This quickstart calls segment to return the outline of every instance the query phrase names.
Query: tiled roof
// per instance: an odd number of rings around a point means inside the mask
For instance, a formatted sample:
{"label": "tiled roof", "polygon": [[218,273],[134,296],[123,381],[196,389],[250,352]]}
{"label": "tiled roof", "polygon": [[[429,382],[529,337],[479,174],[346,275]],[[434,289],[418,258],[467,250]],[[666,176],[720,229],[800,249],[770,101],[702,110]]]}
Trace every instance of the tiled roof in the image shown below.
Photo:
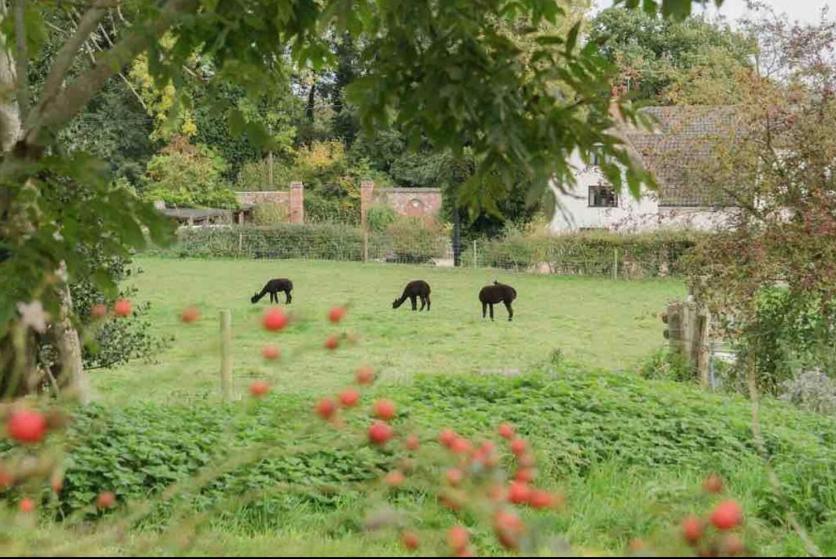
{"label": "tiled roof", "polygon": [[725,206],[729,204],[720,193],[707,185],[700,177],[700,171],[705,169],[712,156],[713,146],[718,139],[726,136],[737,128],[737,112],[733,106],[672,106],[668,107],[648,107],[639,111],[654,121],[654,130],[646,131],[634,128],[624,131],[622,136],[635,151],[647,168],[655,174],[659,188],[659,205],[664,206]]}

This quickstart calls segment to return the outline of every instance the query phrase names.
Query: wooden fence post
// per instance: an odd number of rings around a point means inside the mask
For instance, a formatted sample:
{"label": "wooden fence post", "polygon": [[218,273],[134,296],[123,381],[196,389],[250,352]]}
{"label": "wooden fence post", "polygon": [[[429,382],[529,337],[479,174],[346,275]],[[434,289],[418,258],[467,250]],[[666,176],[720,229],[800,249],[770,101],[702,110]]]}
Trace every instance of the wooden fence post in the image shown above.
{"label": "wooden fence post", "polygon": [[705,387],[709,387],[710,329],[710,316],[707,310],[703,308],[699,308],[695,302],[689,300],[684,302],[680,301],[669,304],[661,319],[667,326],[663,336],[669,340],[670,347],[673,352],[683,357],[693,369],[701,384]]}
{"label": "wooden fence post", "polygon": [[226,404],[232,400],[232,332],[231,323],[232,319],[230,310],[226,309],[220,311],[220,341],[221,363],[220,376],[221,374],[221,385],[223,400]]}
{"label": "wooden fence post", "polygon": [[473,243],[473,268],[477,268],[477,242],[474,238]]}
{"label": "wooden fence post", "polygon": [[618,278],[618,269],[619,265],[618,260],[619,253],[618,248],[614,248],[613,265],[613,270],[612,274],[613,276],[613,280],[617,280]]}
{"label": "wooden fence post", "polygon": [[363,231],[363,262],[368,262],[368,239],[369,241],[368,227],[364,224]]}

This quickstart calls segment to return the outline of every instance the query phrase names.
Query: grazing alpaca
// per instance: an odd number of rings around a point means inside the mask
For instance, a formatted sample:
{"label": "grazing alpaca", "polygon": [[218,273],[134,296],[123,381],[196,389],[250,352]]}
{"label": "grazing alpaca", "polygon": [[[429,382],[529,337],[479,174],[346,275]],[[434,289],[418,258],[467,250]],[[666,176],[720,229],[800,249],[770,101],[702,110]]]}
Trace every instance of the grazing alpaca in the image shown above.
{"label": "grazing alpaca", "polygon": [[286,297],[286,304],[290,304],[292,299],[291,292],[293,288],[293,284],[289,279],[283,278],[269,280],[260,292],[255,294],[251,298],[251,302],[254,304],[258,302],[266,293],[270,293],[270,302],[278,303],[278,292],[284,292]]}
{"label": "grazing alpaca", "polygon": [[479,299],[482,304],[482,315],[484,319],[489,305],[490,309],[490,319],[494,320],[494,312],[493,305],[502,302],[506,307],[508,311],[508,320],[511,321],[513,317],[513,310],[511,304],[516,298],[517,294],[513,287],[495,281],[493,285],[489,285],[482,288],[479,294]]}
{"label": "grazing alpaca", "polygon": [[404,301],[409,298],[411,302],[412,310],[416,312],[417,308],[416,299],[420,297],[421,301],[421,306],[420,310],[423,311],[426,305],[426,310],[429,311],[431,303],[430,298],[430,287],[428,283],[422,280],[416,280],[408,283],[405,288],[400,298],[394,300],[393,305],[393,309],[399,308]]}

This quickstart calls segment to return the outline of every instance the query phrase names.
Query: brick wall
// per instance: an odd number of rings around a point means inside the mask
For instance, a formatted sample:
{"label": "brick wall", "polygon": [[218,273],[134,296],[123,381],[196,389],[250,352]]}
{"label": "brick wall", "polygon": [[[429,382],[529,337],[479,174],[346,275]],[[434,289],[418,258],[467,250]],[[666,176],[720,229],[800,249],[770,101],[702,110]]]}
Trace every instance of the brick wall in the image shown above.
{"label": "brick wall", "polygon": [[440,189],[434,188],[375,188],[372,181],[364,181],[361,185],[361,216],[364,216],[371,204],[384,204],[394,209],[397,214],[404,216],[428,218],[437,218],[440,213],[442,204],[442,194]]}
{"label": "brick wall", "polygon": [[262,204],[276,204],[287,208],[290,223],[304,223],[304,185],[300,182],[292,182],[288,191],[262,191],[236,192],[236,197],[239,204],[244,207]]}

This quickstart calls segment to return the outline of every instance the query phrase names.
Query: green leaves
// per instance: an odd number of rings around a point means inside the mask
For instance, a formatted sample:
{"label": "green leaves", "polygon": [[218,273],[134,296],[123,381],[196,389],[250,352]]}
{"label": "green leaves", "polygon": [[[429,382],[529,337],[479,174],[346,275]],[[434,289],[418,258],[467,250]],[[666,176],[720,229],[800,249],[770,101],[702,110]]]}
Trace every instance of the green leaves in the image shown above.
{"label": "green leaves", "polygon": [[614,5],[622,5],[629,9],[637,9],[641,4],[641,9],[649,14],[654,15],[659,11],[665,17],[670,17],[680,20],[684,19],[692,13],[694,4],[705,4],[712,3],[718,7],[722,5],[725,0],[615,0]]}

